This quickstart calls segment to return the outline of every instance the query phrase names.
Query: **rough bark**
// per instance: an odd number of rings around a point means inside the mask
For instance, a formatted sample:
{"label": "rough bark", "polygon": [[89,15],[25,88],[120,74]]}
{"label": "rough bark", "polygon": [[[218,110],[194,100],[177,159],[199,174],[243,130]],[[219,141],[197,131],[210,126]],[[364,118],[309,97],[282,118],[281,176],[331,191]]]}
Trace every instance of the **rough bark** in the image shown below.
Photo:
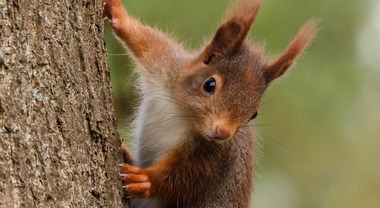
{"label": "rough bark", "polygon": [[121,158],[119,150],[121,140],[117,135],[111,96],[110,76],[106,66],[103,32],[103,21],[101,17],[102,0],[74,0],[53,1],[47,0],[0,0],[0,207],[122,207],[124,203],[122,199],[121,184],[118,178],[118,164]]}

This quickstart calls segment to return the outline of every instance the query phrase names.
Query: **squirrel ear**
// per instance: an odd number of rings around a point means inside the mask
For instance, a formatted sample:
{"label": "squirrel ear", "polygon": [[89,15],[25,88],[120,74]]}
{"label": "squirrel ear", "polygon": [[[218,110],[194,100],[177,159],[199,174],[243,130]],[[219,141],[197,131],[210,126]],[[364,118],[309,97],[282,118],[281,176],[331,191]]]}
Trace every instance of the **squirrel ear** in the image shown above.
{"label": "squirrel ear", "polygon": [[222,56],[229,55],[237,51],[242,45],[253,23],[256,18],[258,11],[261,5],[261,0],[256,0],[252,1],[245,0],[240,2],[233,6],[226,17],[226,21],[219,27],[216,33],[213,38],[212,42],[207,46],[203,54],[202,55],[203,61],[206,65],[210,63],[216,58]]}
{"label": "squirrel ear", "polygon": [[214,36],[214,37],[210,45],[207,46],[205,52],[203,56],[203,61],[206,65],[216,58],[221,56],[224,55],[231,53],[239,48],[240,48],[241,43],[244,38],[242,37],[244,29],[242,25],[237,22],[227,22],[220,26],[219,28]]}
{"label": "squirrel ear", "polygon": [[265,73],[266,77],[268,83],[279,77],[284,74],[286,70],[290,67],[297,57],[299,57],[304,50],[310,43],[314,37],[317,32],[317,26],[319,22],[318,20],[309,20],[299,31],[292,41],[290,43],[283,53],[275,60],[270,62],[266,65],[266,69]]}

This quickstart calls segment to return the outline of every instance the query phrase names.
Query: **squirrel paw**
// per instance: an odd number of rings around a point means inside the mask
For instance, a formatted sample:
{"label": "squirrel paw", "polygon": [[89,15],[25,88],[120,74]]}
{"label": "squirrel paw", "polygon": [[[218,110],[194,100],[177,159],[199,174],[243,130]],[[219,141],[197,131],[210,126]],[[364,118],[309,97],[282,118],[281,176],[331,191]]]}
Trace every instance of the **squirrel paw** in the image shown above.
{"label": "squirrel paw", "polygon": [[115,29],[119,27],[120,27],[120,21],[122,17],[122,13],[123,14],[121,5],[120,0],[103,0],[104,5],[102,18],[108,18],[110,21],[111,26]]}
{"label": "squirrel paw", "polygon": [[127,164],[122,164],[121,167],[120,171],[120,175],[122,178],[121,180],[127,185],[123,186],[123,188],[126,192],[130,198],[145,198],[150,196],[151,194],[151,183],[146,171],[138,167]]}

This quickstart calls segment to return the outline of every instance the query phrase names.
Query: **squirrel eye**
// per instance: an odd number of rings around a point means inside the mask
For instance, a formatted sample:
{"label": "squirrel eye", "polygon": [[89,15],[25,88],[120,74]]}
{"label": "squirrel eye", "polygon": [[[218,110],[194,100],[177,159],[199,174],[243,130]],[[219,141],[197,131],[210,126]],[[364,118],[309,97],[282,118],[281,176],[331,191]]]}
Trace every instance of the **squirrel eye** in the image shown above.
{"label": "squirrel eye", "polygon": [[258,112],[255,112],[250,119],[251,120],[255,119],[258,115]]}
{"label": "squirrel eye", "polygon": [[208,93],[212,95],[212,93],[213,95],[216,87],[216,80],[212,77],[208,79],[204,84],[203,89]]}

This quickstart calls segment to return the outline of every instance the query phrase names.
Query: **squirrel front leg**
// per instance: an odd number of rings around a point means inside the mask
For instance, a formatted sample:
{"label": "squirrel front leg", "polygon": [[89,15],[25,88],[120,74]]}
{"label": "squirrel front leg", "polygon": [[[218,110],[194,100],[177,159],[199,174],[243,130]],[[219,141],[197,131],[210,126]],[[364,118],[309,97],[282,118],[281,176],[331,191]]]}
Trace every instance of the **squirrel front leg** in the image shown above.
{"label": "squirrel front leg", "polygon": [[143,24],[139,21],[131,17],[121,4],[119,0],[103,0],[104,3],[103,18],[107,17],[110,21],[110,24],[117,36],[125,43],[139,63],[147,70],[150,70],[154,64],[164,64],[172,59],[175,54],[182,51],[182,47],[166,35],[157,30]]}

